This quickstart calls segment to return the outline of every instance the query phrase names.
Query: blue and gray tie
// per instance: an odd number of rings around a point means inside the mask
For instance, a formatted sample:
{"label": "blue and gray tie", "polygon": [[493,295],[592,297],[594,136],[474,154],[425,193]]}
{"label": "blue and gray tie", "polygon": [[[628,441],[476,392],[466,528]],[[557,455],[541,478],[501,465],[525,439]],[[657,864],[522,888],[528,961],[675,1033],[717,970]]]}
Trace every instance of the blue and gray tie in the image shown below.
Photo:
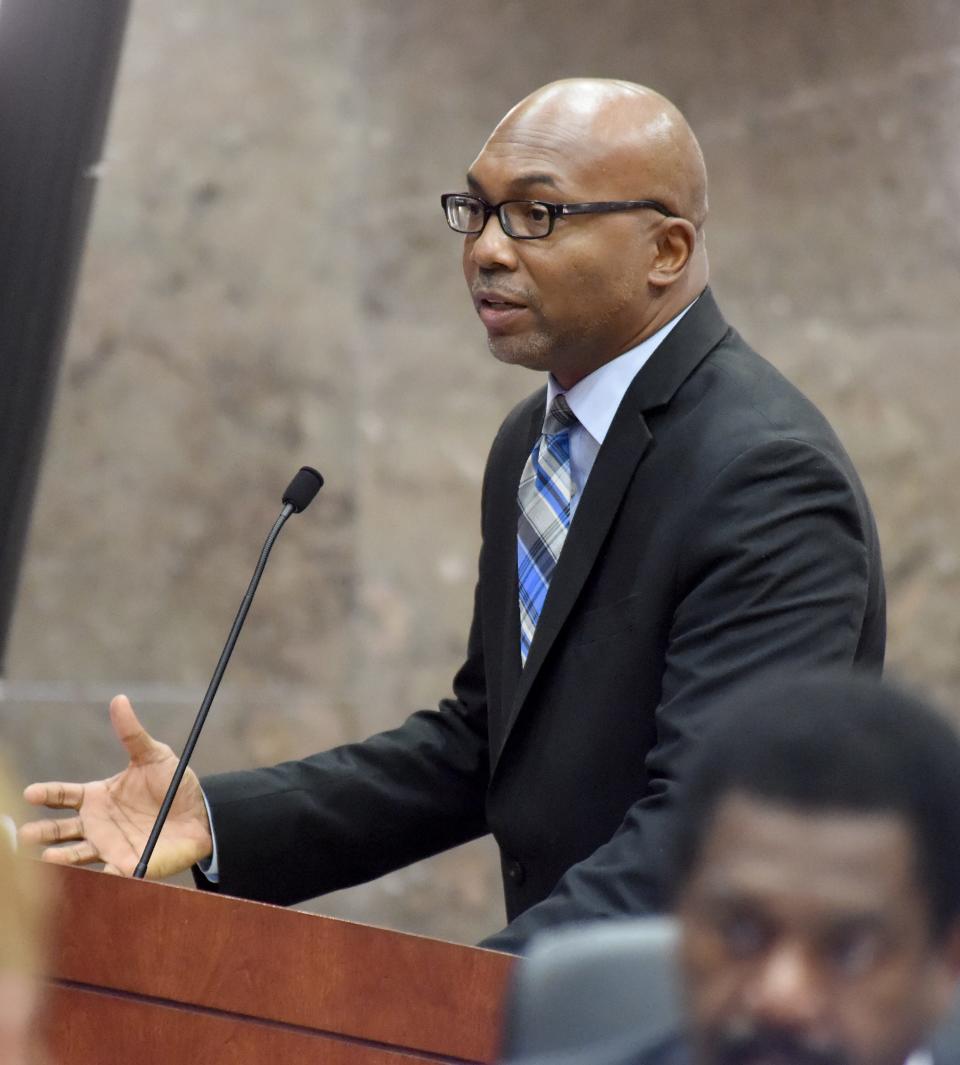
{"label": "blue and gray tie", "polygon": [[525,664],[537,622],[543,609],[550,581],[570,526],[572,500],[577,490],[572,478],[570,456],[570,431],[577,421],[564,396],[559,394],[554,400],[544,424],[542,434],[529,456],[519,484],[518,560],[521,660]]}

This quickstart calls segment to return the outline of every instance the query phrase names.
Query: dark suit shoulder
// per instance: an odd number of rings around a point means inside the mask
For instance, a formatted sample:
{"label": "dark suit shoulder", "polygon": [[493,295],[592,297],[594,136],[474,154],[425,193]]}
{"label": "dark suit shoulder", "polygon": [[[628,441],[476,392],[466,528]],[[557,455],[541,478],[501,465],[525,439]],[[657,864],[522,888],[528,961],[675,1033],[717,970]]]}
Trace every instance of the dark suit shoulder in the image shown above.
{"label": "dark suit shoulder", "polygon": [[758,447],[788,441],[807,446],[823,454],[852,474],[853,467],[837,435],[821,411],[782,372],[751,348],[734,330],[730,330],[683,384],[667,408],[650,414],[650,427],[656,439],[659,430],[671,435],[682,433],[687,446],[698,455],[700,472],[708,476],[711,466],[715,471],[739,455]]}
{"label": "dark suit shoulder", "polygon": [[518,433],[526,436],[532,423],[538,428],[541,424],[546,401],[546,386],[545,384],[515,405],[503,420],[494,439],[493,448],[502,440],[509,440]]}
{"label": "dark suit shoulder", "polygon": [[692,1057],[688,1042],[681,1035],[674,1035],[646,1050],[641,1051],[631,1060],[630,1065],[692,1065]]}
{"label": "dark suit shoulder", "polygon": [[511,491],[519,479],[520,469],[515,467],[518,461],[524,461],[541,428],[546,397],[546,385],[537,390],[515,405],[502,422],[492,443],[489,451],[484,479],[483,498],[486,500],[490,478],[498,473],[504,473],[513,480]]}

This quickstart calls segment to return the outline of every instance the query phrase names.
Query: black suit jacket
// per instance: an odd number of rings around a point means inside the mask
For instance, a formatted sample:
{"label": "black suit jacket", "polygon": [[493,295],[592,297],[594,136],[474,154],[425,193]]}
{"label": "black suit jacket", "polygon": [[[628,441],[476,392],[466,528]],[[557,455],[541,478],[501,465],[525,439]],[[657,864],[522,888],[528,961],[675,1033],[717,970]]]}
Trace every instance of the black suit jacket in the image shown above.
{"label": "black suit jacket", "polygon": [[718,699],[730,688],[765,668],[882,665],[885,631],[883,586],[876,529],[861,484],[843,448],[819,411],[726,324],[708,289],[636,375],[611,425],[579,502],[524,669],[520,668],[516,565],[516,486],[543,419],[544,389],[517,406],[504,421],[490,452],[483,488],[481,556],[466,662],[455,677],[453,698],[413,715],[398,729],[297,762],[204,780],[217,834],[222,891],[287,904],[363,881],[490,831],[500,845],[509,927],[486,944],[515,951],[538,928],[573,920],[663,908],[662,877],[674,786]]}

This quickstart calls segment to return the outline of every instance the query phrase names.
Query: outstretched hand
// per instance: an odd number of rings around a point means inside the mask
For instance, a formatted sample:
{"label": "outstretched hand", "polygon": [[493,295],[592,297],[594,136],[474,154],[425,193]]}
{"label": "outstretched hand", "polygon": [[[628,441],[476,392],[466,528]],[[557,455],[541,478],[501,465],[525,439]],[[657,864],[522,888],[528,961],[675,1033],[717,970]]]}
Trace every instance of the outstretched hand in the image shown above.
{"label": "outstretched hand", "polygon": [[[126,769],[107,779],[83,783],[46,782],[30,784],[24,791],[25,800],[35,805],[76,811],[75,816],[29,822],[22,826],[18,835],[23,844],[48,844],[41,857],[46,861],[70,866],[102,862],[107,873],[130,876],[135,869],[177,764],[177,757],[169,746],[153,739],[140,724],[127,697],[119,694],[111,701],[109,710],[113,730],[131,758]],[[188,767],[181,782],[146,872],[150,879],[161,879],[179,873],[212,853],[212,835],[197,775]]]}

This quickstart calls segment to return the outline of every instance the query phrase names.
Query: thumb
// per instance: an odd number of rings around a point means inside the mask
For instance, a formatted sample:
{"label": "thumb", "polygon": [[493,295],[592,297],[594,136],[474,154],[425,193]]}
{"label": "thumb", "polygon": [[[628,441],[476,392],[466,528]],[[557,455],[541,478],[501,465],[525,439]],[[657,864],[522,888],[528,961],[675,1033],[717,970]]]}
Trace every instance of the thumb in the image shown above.
{"label": "thumb", "polygon": [[109,710],[113,731],[126,749],[131,761],[135,763],[142,763],[150,759],[158,745],[146,731],[139,721],[127,696],[118,694],[110,702]]}

